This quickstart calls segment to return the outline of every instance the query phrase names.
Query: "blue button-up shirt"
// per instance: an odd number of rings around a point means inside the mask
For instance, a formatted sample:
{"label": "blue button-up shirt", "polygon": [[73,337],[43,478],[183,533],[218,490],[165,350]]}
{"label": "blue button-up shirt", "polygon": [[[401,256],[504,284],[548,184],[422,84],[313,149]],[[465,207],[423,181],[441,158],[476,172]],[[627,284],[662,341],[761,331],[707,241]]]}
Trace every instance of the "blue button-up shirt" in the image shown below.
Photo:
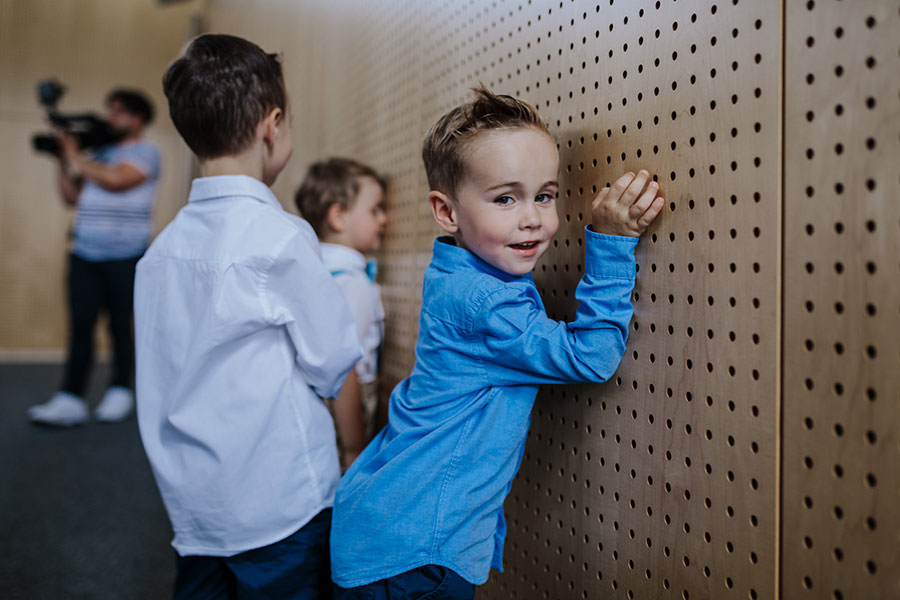
{"label": "blue button-up shirt", "polygon": [[601,235],[587,230],[585,272],[575,292],[580,304],[574,321],[565,324],[548,318],[531,275],[517,276],[498,270],[446,238],[436,240],[432,261],[425,274],[415,365],[410,376],[397,386],[390,399],[389,425],[372,441],[341,480],[335,500],[331,543],[333,580],[342,587],[357,587],[431,563],[450,568],[475,585],[486,582],[491,567],[500,569],[506,530],[502,506],[522,457],[533,403],[541,383],[603,382],[614,373],[624,352],[632,309],[630,297],[635,275],[634,249],[638,239]]}

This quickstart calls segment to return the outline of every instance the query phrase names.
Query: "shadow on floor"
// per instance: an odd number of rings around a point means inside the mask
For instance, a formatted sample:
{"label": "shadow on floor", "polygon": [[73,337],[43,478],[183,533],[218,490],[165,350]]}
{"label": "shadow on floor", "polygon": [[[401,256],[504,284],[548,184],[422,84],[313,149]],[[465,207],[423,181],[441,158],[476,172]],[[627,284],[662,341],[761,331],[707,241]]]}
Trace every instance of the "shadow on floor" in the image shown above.
{"label": "shadow on floor", "polygon": [[[32,426],[24,416],[28,406],[48,400],[60,378],[61,367],[48,365],[0,365],[0,597],[6,600],[33,599],[170,599],[174,572],[174,553],[169,544],[172,532],[139,437],[135,418],[115,425],[93,423],[72,429],[56,429]],[[92,407],[97,405],[108,371],[97,368],[87,400]]]}

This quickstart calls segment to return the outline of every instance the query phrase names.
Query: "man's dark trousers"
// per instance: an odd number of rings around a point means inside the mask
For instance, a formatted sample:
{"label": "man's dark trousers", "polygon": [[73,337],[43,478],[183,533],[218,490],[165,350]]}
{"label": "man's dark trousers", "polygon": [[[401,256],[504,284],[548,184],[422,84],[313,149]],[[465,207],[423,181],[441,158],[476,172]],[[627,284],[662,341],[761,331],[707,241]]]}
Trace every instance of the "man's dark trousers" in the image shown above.
{"label": "man's dark trousers", "polygon": [[94,330],[100,311],[105,309],[108,314],[114,354],[112,377],[109,386],[132,387],[134,365],[133,312],[133,294],[135,269],[140,256],[123,260],[89,261],[74,255],[70,256],[68,278],[69,332],[69,345],[62,390],[83,397],[94,356]]}

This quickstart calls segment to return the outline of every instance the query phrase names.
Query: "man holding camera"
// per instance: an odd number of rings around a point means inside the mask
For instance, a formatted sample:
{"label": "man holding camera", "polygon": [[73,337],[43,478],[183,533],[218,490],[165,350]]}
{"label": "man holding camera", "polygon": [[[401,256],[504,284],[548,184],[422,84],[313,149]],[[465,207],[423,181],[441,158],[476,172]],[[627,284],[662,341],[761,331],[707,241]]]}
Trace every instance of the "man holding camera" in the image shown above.
{"label": "man holding camera", "polygon": [[134,274],[136,263],[148,246],[151,234],[151,209],[160,172],[160,155],[155,145],[142,139],[144,129],[153,118],[153,106],[142,93],[117,88],[107,96],[108,123],[119,136],[119,141],[101,148],[90,156],[82,152],[74,135],[59,131],[58,180],[63,202],[77,209],[68,272],[68,302],[70,321],[68,353],[62,386],[48,402],[30,407],[27,414],[33,422],[58,426],[71,426],[85,423],[89,416],[84,394],[94,355],[93,333],[100,309],[108,312],[114,355],[112,378],[103,399],[93,413],[100,422],[118,422],[127,418],[134,409],[133,379],[134,347],[132,328]]}

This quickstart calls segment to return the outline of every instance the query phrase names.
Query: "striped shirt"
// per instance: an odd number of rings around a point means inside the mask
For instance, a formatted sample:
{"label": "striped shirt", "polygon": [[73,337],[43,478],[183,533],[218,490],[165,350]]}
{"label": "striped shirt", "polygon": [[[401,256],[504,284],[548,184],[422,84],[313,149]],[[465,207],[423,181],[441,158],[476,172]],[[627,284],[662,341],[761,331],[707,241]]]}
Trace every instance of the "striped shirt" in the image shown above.
{"label": "striped shirt", "polygon": [[160,153],[152,142],[138,141],[101,148],[93,157],[95,161],[110,165],[129,163],[148,177],[144,182],[128,190],[115,192],[107,190],[86,178],[79,197],[74,230],[73,254],[83,259],[91,261],[119,260],[140,256],[148,246],[151,234],[151,210],[160,173]]}

